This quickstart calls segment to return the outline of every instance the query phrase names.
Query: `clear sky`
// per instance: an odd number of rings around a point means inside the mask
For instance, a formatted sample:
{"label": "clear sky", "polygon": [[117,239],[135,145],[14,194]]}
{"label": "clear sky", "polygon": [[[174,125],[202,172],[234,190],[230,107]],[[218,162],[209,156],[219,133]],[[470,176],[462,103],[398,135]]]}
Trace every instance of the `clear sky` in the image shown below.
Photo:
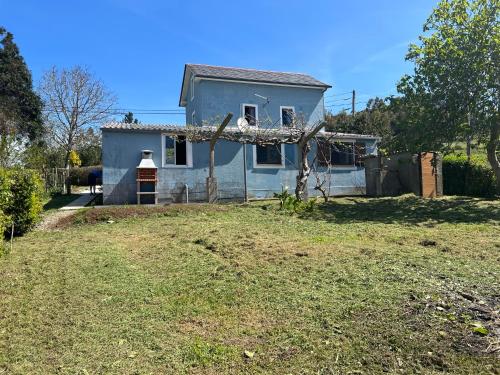
{"label": "clear sky", "polygon": [[[194,63],[307,73],[333,86],[326,94],[328,104],[335,112],[343,107],[344,92],[356,90],[360,109],[368,98],[376,96],[384,97],[394,93],[396,83],[403,74],[411,71],[412,66],[404,61],[408,43],[416,41],[428,16],[438,0],[353,0],[345,1],[311,0],[305,1],[283,0],[224,1],[98,0],[79,1],[73,0],[0,0],[0,24],[12,32],[37,84],[43,72],[52,66],[67,67],[84,64],[115,93],[119,101],[118,108],[145,109],[179,109],[178,102],[184,63]],[[184,115],[136,115],[143,122],[185,123]]]}

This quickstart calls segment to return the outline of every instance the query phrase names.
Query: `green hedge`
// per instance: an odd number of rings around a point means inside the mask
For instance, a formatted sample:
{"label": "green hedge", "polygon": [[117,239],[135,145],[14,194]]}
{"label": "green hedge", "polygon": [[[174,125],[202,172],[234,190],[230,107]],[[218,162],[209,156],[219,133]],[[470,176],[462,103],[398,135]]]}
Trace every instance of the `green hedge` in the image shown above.
{"label": "green hedge", "polygon": [[90,166],[86,167],[77,167],[70,169],[70,174],[71,184],[75,186],[89,186],[88,181],[88,177],[91,172],[95,170],[100,171],[102,171],[102,166]]}
{"label": "green hedge", "polygon": [[444,194],[449,195],[461,195],[481,197],[490,197],[495,195],[496,188],[495,181],[495,176],[493,170],[487,166],[473,162],[468,162],[466,157],[461,155],[449,155],[443,158],[443,186]]}
{"label": "green hedge", "polygon": [[40,176],[36,171],[23,169],[0,169],[0,191],[1,231],[4,235],[10,232],[10,227],[14,222],[14,235],[21,235],[32,229],[39,220],[42,209],[43,185]]}
{"label": "green hedge", "polygon": [[5,249],[5,245],[3,239],[4,239],[3,234],[6,232],[10,222],[9,218],[5,215],[2,209],[0,209],[0,233],[3,235],[0,235],[0,257],[1,257]]}
{"label": "green hedge", "polygon": [[0,257],[2,253],[4,245],[3,241],[4,235],[7,231],[7,230],[11,225],[11,221],[5,211],[7,210],[11,203],[12,191],[11,193],[10,187],[12,183],[11,175],[7,170],[0,168]]}

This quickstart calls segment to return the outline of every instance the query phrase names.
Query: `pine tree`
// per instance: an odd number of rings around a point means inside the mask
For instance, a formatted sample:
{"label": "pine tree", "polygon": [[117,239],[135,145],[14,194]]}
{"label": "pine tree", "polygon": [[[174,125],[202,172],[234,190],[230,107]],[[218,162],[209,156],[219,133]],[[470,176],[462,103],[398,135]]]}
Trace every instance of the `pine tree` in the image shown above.
{"label": "pine tree", "polygon": [[43,134],[42,117],[42,103],[39,97],[33,90],[32,79],[31,74],[13,39],[13,35],[4,28],[0,26],[0,136],[3,138],[10,136],[16,138],[27,137],[32,141],[37,139]]}
{"label": "pine tree", "polygon": [[124,123],[134,124],[138,124],[139,122],[137,118],[134,118],[134,116],[132,112],[128,112],[124,117],[122,121]]}

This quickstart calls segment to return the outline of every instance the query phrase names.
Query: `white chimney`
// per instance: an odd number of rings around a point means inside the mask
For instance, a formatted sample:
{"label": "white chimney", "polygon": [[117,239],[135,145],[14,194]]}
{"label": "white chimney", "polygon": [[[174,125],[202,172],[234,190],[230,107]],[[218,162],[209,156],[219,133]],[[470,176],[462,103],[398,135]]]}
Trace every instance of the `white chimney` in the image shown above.
{"label": "white chimney", "polygon": [[153,151],[149,150],[142,150],[141,152],[142,158],[140,163],[137,168],[158,168],[155,166],[152,156],[153,158]]}

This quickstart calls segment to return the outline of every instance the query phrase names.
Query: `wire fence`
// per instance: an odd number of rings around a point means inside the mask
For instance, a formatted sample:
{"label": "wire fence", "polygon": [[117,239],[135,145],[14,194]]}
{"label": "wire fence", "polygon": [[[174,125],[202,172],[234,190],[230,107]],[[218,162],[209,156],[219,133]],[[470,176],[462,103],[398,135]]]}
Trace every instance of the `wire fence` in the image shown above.
{"label": "wire fence", "polygon": [[61,193],[65,193],[66,187],[66,182],[69,176],[69,170],[64,168],[51,168],[49,169],[44,169],[42,172],[42,177],[44,181],[44,186],[47,193],[57,192]]}

